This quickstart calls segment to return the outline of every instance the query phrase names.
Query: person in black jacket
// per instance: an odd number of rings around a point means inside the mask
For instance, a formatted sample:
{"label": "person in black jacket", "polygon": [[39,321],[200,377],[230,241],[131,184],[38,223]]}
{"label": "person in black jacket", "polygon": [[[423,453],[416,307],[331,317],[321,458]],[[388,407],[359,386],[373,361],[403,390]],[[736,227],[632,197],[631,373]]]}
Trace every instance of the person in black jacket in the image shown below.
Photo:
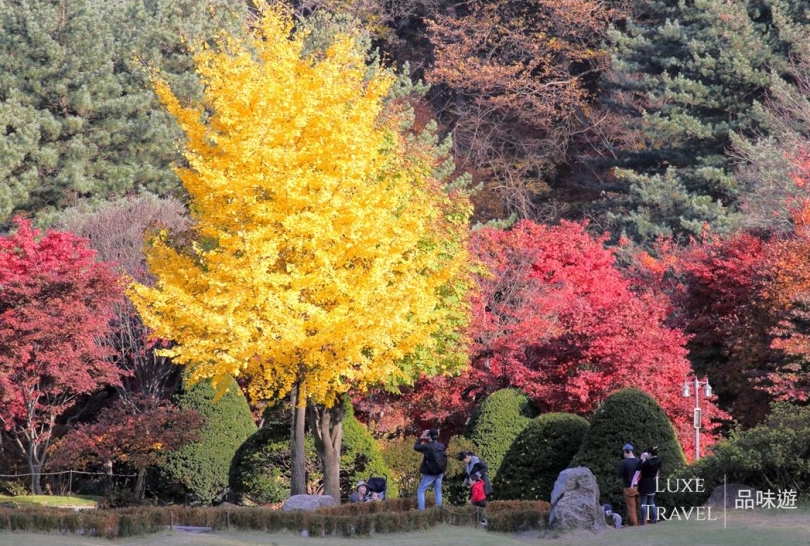
{"label": "person in black jacket", "polygon": [[647,521],[652,524],[657,523],[657,510],[655,504],[655,494],[657,486],[657,480],[661,466],[661,461],[658,456],[658,447],[654,446],[646,449],[641,455],[636,467],[640,472],[640,478],[638,488],[642,513],[641,526]]}
{"label": "person in black jacket", "polygon": [[638,508],[639,494],[637,485],[633,483],[633,479],[639,460],[634,454],[634,447],[629,443],[624,445],[623,450],[623,458],[618,468],[618,476],[622,482],[623,494],[627,510],[627,525],[634,526],[638,525]]}
{"label": "person in black jacket", "polygon": [[490,480],[488,474],[488,467],[480,458],[470,451],[461,451],[456,458],[464,463],[466,476],[464,482],[464,486],[471,486],[472,480],[472,475],[484,481],[484,491],[488,497],[492,493],[492,489]]}
{"label": "person in black jacket", "polygon": [[420,466],[420,473],[422,477],[417,493],[418,509],[425,510],[425,494],[428,488],[433,487],[437,507],[442,506],[442,481],[447,459],[444,445],[437,441],[438,432],[435,428],[424,431],[413,448],[423,454],[423,460]]}

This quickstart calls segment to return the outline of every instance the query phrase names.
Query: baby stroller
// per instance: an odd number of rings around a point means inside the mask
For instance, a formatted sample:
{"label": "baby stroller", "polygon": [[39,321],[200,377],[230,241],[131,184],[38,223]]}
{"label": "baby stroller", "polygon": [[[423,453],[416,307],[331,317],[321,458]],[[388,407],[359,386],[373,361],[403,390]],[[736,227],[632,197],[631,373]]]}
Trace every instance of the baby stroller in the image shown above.
{"label": "baby stroller", "polygon": [[387,482],[386,478],[382,477],[369,477],[366,483],[369,497],[376,493],[376,500],[381,500],[386,498],[387,488]]}

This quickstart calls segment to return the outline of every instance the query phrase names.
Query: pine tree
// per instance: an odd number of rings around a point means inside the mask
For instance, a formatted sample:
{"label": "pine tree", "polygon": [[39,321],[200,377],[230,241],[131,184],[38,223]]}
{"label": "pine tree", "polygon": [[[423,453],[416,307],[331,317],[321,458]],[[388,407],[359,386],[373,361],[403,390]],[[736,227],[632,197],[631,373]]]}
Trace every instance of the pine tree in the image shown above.
{"label": "pine tree", "polygon": [[[36,213],[63,208],[82,198],[102,200],[145,188],[161,195],[179,191],[180,183],[169,164],[180,157],[170,143],[181,136],[176,122],[160,108],[142,64],[161,66],[184,97],[199,91],[199,84],[183,41],[211,31],[210,3],[201,0],[161,1],[132,0],[91,2],[87,0],[0,0],[0,222],[5,222],[16,210]],[[237,14],[236,4],[226,12]]]}
{"label": "pine tree", "polygon": [[627,194],[622,213],[613,212],[610,217],[636,239],[649,240],[661,235],[699,234],[707,226],[718,233],[731,229],[737,221],[736,199],[739,189],[731,159],[726,153],[730,147],[732,133],[747,135],[763,130],[753,114],[753,104],[764,97],[770,85],[770,71],[782,72],[786,69],[788,50],[804,35],[800,22],[806,11],[797,0],[696,1],[650,0],[635,20],[628,21],[625,29],[611,33],[615,43],[614,106],[629,112],[631,125],[639,132],[633,149],[620,149],[617,176]]}

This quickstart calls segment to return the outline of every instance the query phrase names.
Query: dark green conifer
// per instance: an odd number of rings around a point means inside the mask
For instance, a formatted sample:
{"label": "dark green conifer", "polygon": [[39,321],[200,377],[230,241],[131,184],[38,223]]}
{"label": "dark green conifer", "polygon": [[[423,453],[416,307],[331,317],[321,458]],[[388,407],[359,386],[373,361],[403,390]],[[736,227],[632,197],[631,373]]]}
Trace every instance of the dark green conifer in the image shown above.
{"label": "dark green conifer", "polygon": [[4,0],[0,2],[0,225],[16,212],[39,214],[61,209],[83,199],[99,201],[146,189],[163,196],[178,192],[180,185],[170,164],[179,158],[176,147],[180,133],[175,123],[159,105],[149,83],[147,67],[160,68],[185,94],[192,95],[199,85],[190,67],[188,45],[233,15],[212,17],[212,13],[238,14],[239,3],[213,2],[198,0],[29,0]]}
{"label": "dark green conifer", "polygon": [[[583,466],[589,468],[595,476],[599,485],[601,504],[610,503],[616,511],[624,512],[624,505],[622,484],[617,475],[623,452],[623,446],[628,443],[635,446],[636,457],[647,447],[656,446],[662,463],[661,472],[662,479],[681,469],[685,464],[685,456],[676,436],[674,428],[661,407],[652,397],[638,389],[628,388],[612,393],[594,413],[591,424],[577,453],[570,463],[571,467]],[[657,495],[655,503],[670,508],[677,499],[669,498],[665,495]]]}
{"label": "dark green conifer", "polygon": [[614,43],[614,105],[626,114],[637,141],[633,147],[618,150],[617,177],[625,192],[625,200],[611,210],[610,217],[633,238],[646,242],[660,235],[697,235],[707,226],[717,233],[729,230],[738,222],[737,198],[740,188],[734,172],[734,160],[728,155],[732,134],[749,135],[765,130],[754,116],[754,104],[765,97],[770,86],[770,71],[785,72],[792,47],[806,35],[802,29],[807,27],[807,4],[796,0],[703,0],[686,2],[674,0],[648,0],[623,29],[611,32]]}
{"label": "dark green conifer", "polygon": [[209,382],[198,383],[181,393],[176,399],[180,407],[196,410],[207,420],[201,430],[201,440],[169,455],[166,464],[161,467],[161,472],[167,481],[178,486],[194,500],[207,504],[224,499],[228,489],[230,468],[234,456],[239,448],[257,429],[246,399],[236,382],[231,380],[228,391],[215,401],[215,391]]}

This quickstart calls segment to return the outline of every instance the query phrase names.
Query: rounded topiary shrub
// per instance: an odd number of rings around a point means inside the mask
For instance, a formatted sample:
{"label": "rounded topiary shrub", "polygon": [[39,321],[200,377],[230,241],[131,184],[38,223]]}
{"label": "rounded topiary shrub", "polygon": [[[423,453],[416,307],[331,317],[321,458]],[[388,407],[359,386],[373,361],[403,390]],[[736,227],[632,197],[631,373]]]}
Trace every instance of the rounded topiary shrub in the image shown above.
{"label": "rounded topiary shrub", "polygon": [[[289,408],[282,405],[265,412],[263,426],[240,446],[233,458],[229,475],[229,484],[234,496],[234,501],[243,505],[262,505],[280,503],[290,496],[290,478],[291,474],[290,423],[285,417],[290,418]],[[308,490],[314,491],[318,488],[321,472],[312,436],[305,437],[305,450],[307,485]]]}
{"label": "rounded topiary shrub", "polygon": [[476,447],[475,453],[489,465],[490,480],[496,477],[502,461],[509,447],[520,432],[525,428],[536,414],[535,410],[528,397],[519,390],[510,388],[497,391],[488,396],[476,409],[471,417],[466,436],[471,440]]}
{"label": "rounded topiary shrub", "polygon": [[388,498],[395,498],[399,496],[398,484],[384,458],[379,445],[364,425],[355,418],[350,401],[345,401],[346,409],[343,419],[343,436],[341,452],[341,494],[345,499],[350,494],[359,480],[367,480],[371,477],[382,477],[386,478]]}
{"label": "rounded topiary shrub", "polygon": [[581,416],[563,413],[550,413],[535,417],[517,437],[507,451],[497,476],[493,481],[493,499],[510,500],[540,500],[549,501],[553,486],[560,472],[568,467],[572,459],[579,449],[589,427],[588,421]]}
{"label": "rounded topiary shrub", "polygon": [[209,504],[223,499],[228,490],[230,466],[235,453],[245,440],[257,430],[247,401],[236,382],[232,380],[226,392],[215,402],[215,389],[205,380],[183,390],[175,399],[180,407],[195,410],[205,417],[205,423],[201,430],[201,440],[170,454],[161,469],[161,474],[164,481],[172,485],[172,489],[183,491],[193,501]]}
{"label": "rounded topiary shrub", "polygon": [[[658,454],[662,462],[661,479],[679,472],[686,463],[683,451],[677,439],[674,428],[661,407],[651,396],[635,388],[627,388],[611,394],[592,416],[591,423],[579,450],[570,463],[570,467],[584,466],[590,469],[597,478],[601,496],[600,504],[609,503],[625,517],[622,485],[617,473],[622,457],[623,444],[629,443],[635,446],[637,456],[646,448],[655,445],[659,447]],[[656,505],[668,508],[679,504],[678,500],[664,493],[656,495]]]}

